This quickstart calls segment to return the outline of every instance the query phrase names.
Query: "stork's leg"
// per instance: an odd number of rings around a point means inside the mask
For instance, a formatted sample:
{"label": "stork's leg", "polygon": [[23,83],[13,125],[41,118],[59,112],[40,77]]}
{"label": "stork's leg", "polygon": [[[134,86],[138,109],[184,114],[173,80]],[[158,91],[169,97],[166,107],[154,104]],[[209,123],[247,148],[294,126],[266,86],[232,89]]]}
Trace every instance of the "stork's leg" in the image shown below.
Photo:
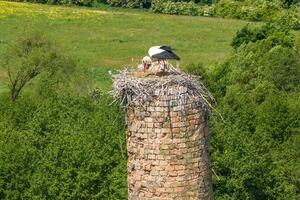
{"label": "stork's leg", "polygon": [[158,67],[155,71],[155,75],[156,77],[160,66],[160,60],[157,60],[158,64]]}

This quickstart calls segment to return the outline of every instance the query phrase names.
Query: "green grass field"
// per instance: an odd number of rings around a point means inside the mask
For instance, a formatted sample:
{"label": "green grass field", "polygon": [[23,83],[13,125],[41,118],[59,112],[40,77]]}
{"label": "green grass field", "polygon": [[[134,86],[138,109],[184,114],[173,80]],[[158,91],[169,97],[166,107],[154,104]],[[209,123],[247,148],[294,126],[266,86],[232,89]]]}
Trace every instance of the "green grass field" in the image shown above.
{"label": "green grass field", "polygon": [[[84,8],[53,6],[36,4],[4,2],[0,0],[0,55],[4,52],[9,42],[25,30],[36,29],[47,34],[58,42],[77,62],[79,66],[85,69],[90,73],[94,80],[102,82],[102,87],[107,87],[110,83],[106,75],[108,69],[113,68],[122,68],[128,66],[134,66],[139,63],[142,56],[146,55],[149,47],[158,44],[166,44],[174,47],[182,59],[181,67],[193,63],[201,63],[205,66],[209,66],[221,60],[229,54],[232,49],[230,45],[231,40],[237,30],[247,23],[244,21],[214,18],[179,16],[162,15],[138,10],[126,10],[107,8],[92,9]],[[0,79],[2,80],[6,73],[0,73]],[[0,88],[4,86],[2,81]]]}

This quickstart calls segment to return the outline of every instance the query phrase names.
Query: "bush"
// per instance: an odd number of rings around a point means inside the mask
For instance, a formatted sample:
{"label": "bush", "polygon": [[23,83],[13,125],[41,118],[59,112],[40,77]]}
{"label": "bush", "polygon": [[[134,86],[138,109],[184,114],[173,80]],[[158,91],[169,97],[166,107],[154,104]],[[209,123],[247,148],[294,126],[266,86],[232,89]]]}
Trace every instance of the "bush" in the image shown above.
{"label": "bush", "polygon": [[202,63],[197,63],[199,64],[191,64],[187,65],[184,69],[184,71],[190,74],[191,74],[201,77],[204,75],[205,71],[204,67]]}
{"label": "bush", "polygon": [[213,16],[214,12],[212,7],[204,6],[199,6],[199,5],[192,2],[178,2],[159,0],[153,0],[152,3],[151,9],[153,12],[169,14],[176,15],[181,15],[200,16]]}
{"label": "bush", "polygon": [[135,8],[140,8],[149,7],[150,3],[148,0],[107,0],[107,3],[112,6],[116,7],[120,7]]}
{"label": "bush", "polygon": [[239,47],[243,44],[247,44],[251,42],[254,42],[268,38],[274,42],[275,43],[279,43],[284,46],[288,47],[292,47],[294,42],[294,37],[290,34],[291,30],[293,30],[294,27],[286,23],[282,23],[282,21],[277,21],[274,23],[266,23],[266,24],[259,27],[254,28],[250,28],[249,25],[244,26],[242,29],[237,32],[235,37],[233,39],[231,44],[234,48],[238,48]]}
{"label": "bush", "polygon": [[278,3],[270,1],[257,1],[254,3],[251,1],[247,1],[243,2],[227,0],[221,0],[215,7],[215,12],[217,16],[241,19],[255,21],[269,20],[275,17],[277,13],[281,10],[282,10],[281,6]]}
{"label": "bush", "polygon": [[283,29],[290,30],[300,30],[300,14],[298,13],[294,10],[289,10],[291,11],[287,11],[281,14],[277,17],[271,20],[272,21],[275,23],[279,24]]}

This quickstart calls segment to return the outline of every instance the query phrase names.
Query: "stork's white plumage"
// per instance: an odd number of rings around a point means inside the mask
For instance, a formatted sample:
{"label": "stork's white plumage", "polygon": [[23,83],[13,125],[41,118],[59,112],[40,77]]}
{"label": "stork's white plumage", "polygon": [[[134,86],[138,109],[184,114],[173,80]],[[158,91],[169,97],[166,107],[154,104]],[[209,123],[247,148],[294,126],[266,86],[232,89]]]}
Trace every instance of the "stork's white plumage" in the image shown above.
{"label": "stork's white plumage", "polygon": [[167,70],[171,68],[172,68],[172,66],[167,60],[171,59],[180,60],[180,59],[173,51],[172,53],[172,48],[168,46],[152,46],[148,51],[149,56],[147,56],[143,57],[142,62],[139,66],[138,64],[138,70],[141,71],[146,72],[146,71],[154,74],[157,75],[157,73],[163,73]]}

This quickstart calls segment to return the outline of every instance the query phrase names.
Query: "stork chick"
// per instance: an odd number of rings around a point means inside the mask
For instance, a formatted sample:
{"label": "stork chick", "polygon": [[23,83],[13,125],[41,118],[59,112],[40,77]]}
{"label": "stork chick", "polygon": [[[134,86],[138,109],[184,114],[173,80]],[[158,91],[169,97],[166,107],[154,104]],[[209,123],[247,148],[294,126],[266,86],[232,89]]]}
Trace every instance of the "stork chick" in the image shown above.
{"label": "stork chick", "polygon": [[142,61],[143,67],[143,71],[146,72],[146,70],[147,70],[151,67],[152,63],[152,61],[150,57],[148,56],[144,56],[146,57],[143,57]]}

